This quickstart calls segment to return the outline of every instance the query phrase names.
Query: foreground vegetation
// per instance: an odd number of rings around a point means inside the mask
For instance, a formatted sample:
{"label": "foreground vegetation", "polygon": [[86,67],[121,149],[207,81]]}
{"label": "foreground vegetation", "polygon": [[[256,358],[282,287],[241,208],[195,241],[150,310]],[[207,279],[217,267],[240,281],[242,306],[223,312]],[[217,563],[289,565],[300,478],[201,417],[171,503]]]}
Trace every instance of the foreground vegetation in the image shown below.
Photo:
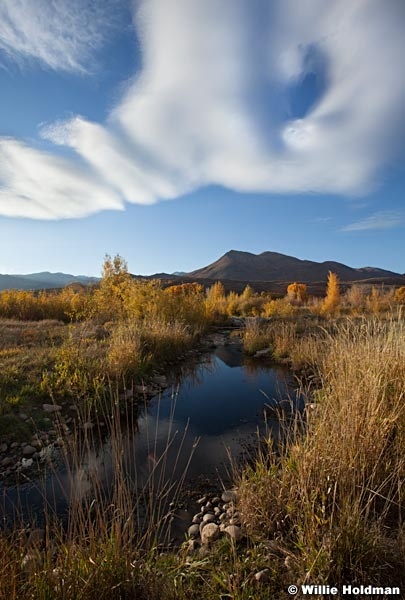
{"label": "foreground vegetation", "polygon": [[[0,534],[0,598],[98,598],[177,599],[186,598],[288,598],[288,585],[308,583],[337,585],[349,583],[404,587],[405,529],[403,522],[405,467],[405,331],[401,292],[381,291],[365,294],[340,297],[338,282],[330,282],[325,300],[306,299],[304,288],[291,288],[285,300],[258,296],[249,289],[241,295],[226,295],[219,284],[206,293],[198,286],[162,290],[156,283],[132,283],[121,263],[109,263],[102,285],[85,299],[69,326],[55,321],[22,324],[4,320],[2,360],[9,370],[23,364],[24,356],[35,354],[37,365],[32,362],[13,377],[1,378],[4,416],[17,414],[20,402],[28,411],[30,396],[40,389],[45,396],[77,398],[106,397],[109,385],[116,400],[121,386],[148,376],[148,371],[191,346],[206,328],[230,314],[272,316],[271,322],[251,318],[242,335],[245,348],[251,355],[266,349],[273,358],[293,364],[306,396],[305,413],[285,416],[285,434],[276,448],[271,440],[261,440],[256,458],[242,472],[235,471],[238,501],[245,537],[237,543],[222,538],[209,549],[191,551],[188,545],[168,551],[164,515],[170,500],[180,498],[180,481],[159,488],[153,475],[134,502],[132,481],[127,479],[122,459],[119,419],[104,416],[110,431],[114,469],[111,498],[104,498],[96,476],[86,496],[73,497],[68,526],[62,529],[50,513],[44,539],[27,534],[22,527]],[[66,454],[74,455],[78,447],[74,439]],[[254,574],[265,570],[265,576],[259,581]],[[27,388],[15,385],[25,377]]]}

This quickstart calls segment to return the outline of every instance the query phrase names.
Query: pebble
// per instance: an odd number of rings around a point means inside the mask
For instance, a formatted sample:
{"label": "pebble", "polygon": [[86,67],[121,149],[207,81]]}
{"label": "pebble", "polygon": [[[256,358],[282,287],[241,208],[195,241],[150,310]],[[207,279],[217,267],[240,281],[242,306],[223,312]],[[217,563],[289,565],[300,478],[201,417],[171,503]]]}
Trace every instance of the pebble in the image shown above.
{"label": "pebble", "polygon": [[24,446],[23,451],[23,455],[24,457],[33,455],[36,451],[36,448],[28,444]]}
{"label": "pebble", "polygon": [[214,523],[207,523],[201,532],[201,540],[203,545],[205,544],[209,544],[216,540],[219,535],[219,526]]}
{"label": "pebble", "polygon": [[228,525],[228,526],[224,528],[224,532],[234,541],[238,541],[241,538],[242,534],[241,528],[235,525]]}
{"label": "pebble", "polygon": [[224,503],[236,502],[237,500],[237,494],[236,490],[225,490],[222,494],[221,498]]}
{"label": "pebble", "polygon": [[203,522],[206,523],[211,523],[215,521],[215,516],[213,514],[209,513],[208,513],[203,516]]}
{"label": "pebble", "polygon": [[5,453],[7,451],[8,447],[9,446],[5,443],[1,443],[3,444],[0,444],[0,453]]}
{"label": "pebble", "polygon": [[58,412],[62,410],[62,406],[55,404],[43,404],[42,407],[44,412],[49,413],[53,413]]}
{"label": "pebble", "polygon": [[198,536],[200,533],[200,528],[198,524],[192,524],[188,529],[188,535],[193,538],[198,537]]}
{"label": "pebble", "polygon": [[201,505],[205,503],[207,500],[206,496],[203,496],[203,497],[198,500],[197,499],[197,504]]}
{"label": "pebble", "polygon": [[268,583],[270,579],[270,570],[266,568],[258,572],[254,575],[255,580],[259,583]]}

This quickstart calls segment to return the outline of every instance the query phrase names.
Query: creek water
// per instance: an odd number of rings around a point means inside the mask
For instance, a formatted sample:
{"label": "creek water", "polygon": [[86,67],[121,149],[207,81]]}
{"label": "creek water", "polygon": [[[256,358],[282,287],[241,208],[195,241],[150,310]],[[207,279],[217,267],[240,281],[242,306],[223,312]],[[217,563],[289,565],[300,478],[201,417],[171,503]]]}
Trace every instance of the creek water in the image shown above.
{"label": "creek water", "polygon": [[[253,359],[245,360],[239,339],[225,332],[214,335],[210,341],[210,350],[200,354],[181,373],[173,374],[170,385],[159,395],[138,408],[135,414],[119,428],[118,452],[126,473],[126,478],[134,483],[134,487],[142,488],[152,477],[159,478],[160,483],[174,481],[185,476],[185,485],[198,489],[221,480],[227,483],[230,479],[231,463],[240,464],[249,459],[258,441],[258,437],[266,432],[277,437],[279,425],[271,406],[299,407],[301,399],[294,387],[294,381],[288,369]],[[113,479],[117,456],[117,445],[110,435],[105,435],[84,453],[82,460],[69,469],[61,465],[41,477],[41,482],[21,480],[18,485],[0,489],[0,515],[5,519],[14,519],[16,514],[23,515],[24,520],[41,522],[45,504],[60,515],[66,514],[72,491],[79,497],[91,492],[92,482],[96,479],[106,490]]]}

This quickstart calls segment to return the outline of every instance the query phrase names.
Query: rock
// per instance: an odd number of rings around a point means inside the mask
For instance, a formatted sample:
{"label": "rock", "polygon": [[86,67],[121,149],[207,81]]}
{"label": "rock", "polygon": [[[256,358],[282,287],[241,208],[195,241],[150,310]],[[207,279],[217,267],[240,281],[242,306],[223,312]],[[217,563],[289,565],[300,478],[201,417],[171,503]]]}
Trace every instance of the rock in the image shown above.
{"label": "rock", "polygon": [[209,523],[204,526],[204,527],[201,532],[201,540],[203,545],[205,544],[209,544],[216,540],[219,535],[219,526],[214,523]]}
{"label": "rock", "polygon": [[0,453],[5,453],[7,451],[8,447],[9,446],[5,443],[1,443],[3,444],[0,444]]}
{"label": "rock", "polygon": [[226,513],[221,513],[219,517],[219,521],[222,522],[224,522],[227,518],[227,517]]}
{"label": "rock", "polygon": [[221,499],[217,496],[213,498],[212,499],[211,501],[213,505],[218,505],[220,503]]}
{"label": "rock", "polygon": [[44,412],[48,413],[52,413],[59,412],[62,410],[62,407],[58,405],[54,404],[43,404],[42,407]]}
{"label": "rock", "polygon": [[259,358],[265,356],[266,356],[272,353],[272,348],[268,348],[257,351],[254,355],[254,358]]}
{"label": "rock", "polygon": [[267,583],[269,582],[271,577],[270,570],[266,568],[256,573],[255,573],[254,577],[257,582],[261,584]]}
{"label": "rock", "polygon": [[197,515],[194,515],[193,520],[192,518],[192,523],[194,524],[198,524],[198,525],[200,524],[202,520],[201,516]]}
{"label": "rock", "polygon": [[10,448],[13,449],[14,449],[19,446],[18,442],[13,442],[12,444],[11,442]]}
{"label": "rock", "polygon": [[231,540],[235,542],[239,540],[242,536],[242,531],[240,527],[236,525],[228,525],[228,526],[224,528],[224,533],[226,533],[231,539]]}
{"label": "rock", "polygon": [[198,524],[192,524],[188,529],[188,535],[192,538],[197,538],[200,533],[200,528]]}
{"label": "rock", "polygon": [[4,457],[0,464],[2,467],[6,467],[11,466],[14,462],[14,460],[10,457]]}
{"label": "rock", "polygon": [[31,458],[27,459],[22,457],[21,466],[22,469],[29,468],[33,465],[33,459]]}
{"label": "rock", "polygon": [[203,496],[203,497],[198,500],[197,499],[197,504],[201,505],[205,503],[207,500],[206,496]]}
{"label": "rock", "polygon": [[210,513],[206,513],[203,517],[203,522],[206,523],[211,523],[215,521],[215,517],[214,515]]}
{"label": "rock", "polygon": [[222,500],[224,503],[235,502],[237,501],[237,491],[235,490],[225,490],[222,494]]}
{"label": "rock", "polygon": [[36,448],[28,444],[26,445],[25,445],[22,452],[24,457],[33,455],[36,451]]}
{"label": "rock", "polygon": [[221,513],[221,509],[219,507],[215,506],[214,508],[214,512],[215,516],[219,516]]}

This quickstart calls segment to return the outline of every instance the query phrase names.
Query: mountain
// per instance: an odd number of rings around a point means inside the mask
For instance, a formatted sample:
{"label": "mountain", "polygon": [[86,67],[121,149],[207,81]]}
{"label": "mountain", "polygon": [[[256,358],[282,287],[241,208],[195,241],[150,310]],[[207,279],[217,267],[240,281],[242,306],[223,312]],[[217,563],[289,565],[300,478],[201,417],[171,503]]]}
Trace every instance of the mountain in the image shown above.
{"label": "mountain", "polygon": [[387,270],[371,267],[356,269],[334,261],[326,261],[321,263],[301,259],[270,251],[256,255],[252,253],[231,250],[210,265],[187,274],[188,278],[201,279],[228,280],[252,282],[276,281],[285,282],[299,281],[307,283],[325,281],[330,271],[336,273],[342,282],[369,280],[403,277],[399,274]]}
{"label": "mountain", "polygon": [[78,276],[62,273],[39,272],[41,273],[37,273],[22,275],[18,274],[14,275],[4,275],[0,274],[0,291],[9,289],[37,290],[41,289],[60,288],[73,283],[79,283],[83,285],[90,285],[95,283],[100,280],[94,277]]}

